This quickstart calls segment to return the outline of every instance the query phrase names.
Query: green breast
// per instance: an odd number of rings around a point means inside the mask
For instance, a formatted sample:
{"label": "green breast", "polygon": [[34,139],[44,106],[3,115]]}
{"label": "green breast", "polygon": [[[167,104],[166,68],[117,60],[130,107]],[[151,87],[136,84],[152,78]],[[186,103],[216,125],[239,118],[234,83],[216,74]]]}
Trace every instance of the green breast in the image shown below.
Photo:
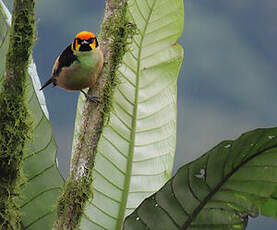
{"label": "green breast", "polygon": [[80,65],[80,70],[88,72],[93,71],[94,68],[98,65],[99,61],[99,56],[97,51],[90,51],[86,52],[77,52],[75,55],[77,56],[78,60],[77,62],[76,60],[74,64],[76,64]]}
{"label": "green breast", "polygon": [[77,56],[78,60],[74,62],[70,68],[70,71],[62,78],[64,79],[60,79],[60,86],[63,88],[71,90],[78,90],[90,87],[95,80],[96,76],[95,72],[96,73],[97,73],[99,68],[99,64],[101,61],[101,57],[99,54],[99,50],[92,50],[94,51],[83,52],[79,52],[73,53]]}

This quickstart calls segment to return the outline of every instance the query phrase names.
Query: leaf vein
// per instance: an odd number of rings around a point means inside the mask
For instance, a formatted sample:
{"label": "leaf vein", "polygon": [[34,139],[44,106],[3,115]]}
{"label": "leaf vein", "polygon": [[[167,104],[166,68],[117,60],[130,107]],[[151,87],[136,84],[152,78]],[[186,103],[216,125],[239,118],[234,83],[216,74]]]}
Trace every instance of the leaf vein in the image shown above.
{"label": "leaf vein", "polygon": [[118,164],[116,164],[102,152],[99,150],[98,150],[97,154],[98,153],[113,165],[118,171],[124,175],[126,175],[126,173],[121,169],[116,165]]}
{"label": "leaf vein", "polygon": [[95,168],[94,169],[95,173],[96,172],[104,179],[116,188],[121,191],[123,191],[123,188],[120,188],[119,186],[115,184],[111,181],[98,170]]}
{"label": "leaf vein", "polygon": [[90,222],[98,226],[99,227],[103,228],[105,230],[110,230],[108,228],[104,227],[104,226],[99,224],[99,223],[96,222],[89,218],[91,217],[87,216],[85,213],[83,214],[86,219]]}
{"label": "leaf vein", "polygon": [[109,138],[108,138],[103,134],[102,133],[102,137],[110,143],[123,157],[127,158],[127,157],[114,143],[109,140]]}

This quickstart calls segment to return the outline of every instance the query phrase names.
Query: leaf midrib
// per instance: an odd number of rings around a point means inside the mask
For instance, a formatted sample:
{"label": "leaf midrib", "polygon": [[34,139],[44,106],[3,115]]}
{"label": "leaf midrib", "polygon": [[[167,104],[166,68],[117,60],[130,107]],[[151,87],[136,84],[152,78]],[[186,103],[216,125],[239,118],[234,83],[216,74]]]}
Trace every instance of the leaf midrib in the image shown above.
{"label": "leaf midrib", "polygon": [[136,82],[135,101],[134,105],[131,131],[130,140],[130,145],[127,162],[127,167],[125,179],[124,184],[124,188],[125,188],[122,195],[122,199],[119,212],[118,219],[116,227],[116,230],[121,230],[122,228],[123,221],[125,216],[125,212],[127,204],[128,197],[130,185],[132,169],[133,158],[134,152],[135,142],[137,114],[138,103],[139,85],[140,67],[140,63],[142,47],[143,42],[146,31],[149,24],[150,19],[152,15],[153,9],[157,1],[158,0],[154,0],[144,26],[143,32],[141,35],[141,39],[140,41],[137,61],[136,78]]}
{"label": "leaf midrib", "polygon": [[181,230],[185,230],[190,226],[193,221],[205,206],[211,199],[221,188],[228,180],[231,176],[235,173],[243,166],[254,158],[267,151],[277,147],[277,143],[276,145],[274,145],[259,151],[237,165],[232,171],[227,174],[226,175],[223,179],[206,197],[195,209],[192,214],[184,224],[181,228]]}

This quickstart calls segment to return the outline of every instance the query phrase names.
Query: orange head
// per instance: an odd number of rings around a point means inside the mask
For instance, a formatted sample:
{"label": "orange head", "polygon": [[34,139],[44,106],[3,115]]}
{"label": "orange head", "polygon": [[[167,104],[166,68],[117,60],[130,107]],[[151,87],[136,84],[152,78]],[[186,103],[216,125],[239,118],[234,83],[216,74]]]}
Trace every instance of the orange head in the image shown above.
{"label": "orange head", "polygon": [[98,42],[96,37],[94,33],[86,31],[82,31],[76,35],[74,40],[72,44],[72,50],[79,51],[89,51],[93,50],[98,47]]}

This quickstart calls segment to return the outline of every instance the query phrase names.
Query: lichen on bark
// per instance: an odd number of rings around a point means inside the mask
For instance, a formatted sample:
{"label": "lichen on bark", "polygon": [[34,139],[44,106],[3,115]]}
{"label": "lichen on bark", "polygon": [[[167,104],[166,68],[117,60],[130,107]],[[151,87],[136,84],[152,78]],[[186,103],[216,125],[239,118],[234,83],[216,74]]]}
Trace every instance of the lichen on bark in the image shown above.
{"label": "lichen on bark", "polygon": [[[98,104],[91,103],[88,99],[85,103],[82,112],[82,118],[76,145],[73,153],[71,164],[70,173],[63,192],[58,201],[57,215],[53,230],[72,230],[77,228],[84,210],[85,205],[89,198],[93,196],[92,183],[92,172],[94,165],[95,156],[97,152],[97,144],[100,138],[104,125],[108,122],[110,111],[112,107],[112,102],[113,92],[118,82],[116,72],[127,49],[129,39],[131,39],[135,32],[135,27],[128,21],[127,12],[127,0],[106,0],[106,5],[104,17],[99,37],[100,42],[100,46],[104,56],[104,65],[96,85],[93,89],[94,95],[99,97],[102,101]],[[93,92],[90,88],[89,93]]]}
{"label": "lichen on bark", "polygon": [[1,88],[0,97],[0,229],[11,230],[21,229],[20,218],[20,214],[16,202],[19,192],[19,185],[23,182],[22,169],[22,165],[23,149],[26,142],[30,136],[30,131],[31,124],[25,101],[25,87],[27,75],[27,69],[32,46],[34,42],[34,0],[15,0],[12,16],[12,22],[9,41],[9,47],[6,58],[6,68],[4,77]]}

